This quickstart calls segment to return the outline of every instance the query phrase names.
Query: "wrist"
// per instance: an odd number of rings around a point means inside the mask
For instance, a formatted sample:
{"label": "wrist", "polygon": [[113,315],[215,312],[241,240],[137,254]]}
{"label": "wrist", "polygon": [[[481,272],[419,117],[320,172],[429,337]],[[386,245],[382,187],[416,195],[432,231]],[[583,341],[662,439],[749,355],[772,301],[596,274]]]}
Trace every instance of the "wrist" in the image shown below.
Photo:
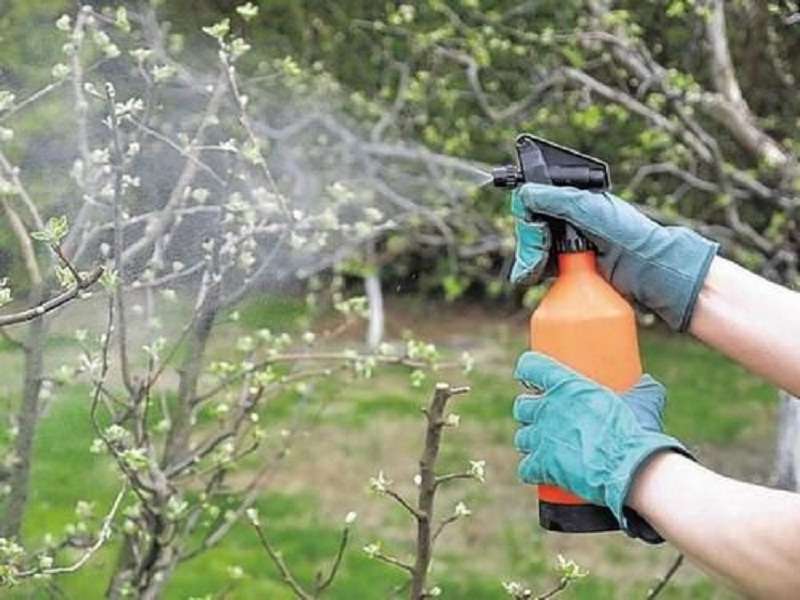
{"label": "wrist", "polygon": [[682,333],[689,330],[700,295],[706,287],[712,267],[716,261],[719,245],[688,229],[681,231],[687,247],[693,247],[689,255],[684,258],[697,265],[697,271],[693,274],[694,282],[688,289],[688,295],[684,300],[678,324],[674,329]]}
{"label": "wrist", "polygon": [[656,453],[638,470],[631,485],[625,503],[646,518],[650,516],[651,511],[663,501],[662,492],[665,486],[669,486],[675,479],[675,474],[687,463],[692,461],[688,457],[677,451],[670,449],[666,449]]}

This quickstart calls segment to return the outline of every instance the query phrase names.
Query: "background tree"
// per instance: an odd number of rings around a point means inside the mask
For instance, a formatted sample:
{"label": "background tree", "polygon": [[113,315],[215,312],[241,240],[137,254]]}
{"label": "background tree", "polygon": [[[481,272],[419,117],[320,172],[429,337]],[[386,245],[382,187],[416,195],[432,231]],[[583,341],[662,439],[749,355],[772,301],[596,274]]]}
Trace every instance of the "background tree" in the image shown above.
{"label": "background tree", "polygon": [[[160,596],[177,568],[217,546],[263,492],[263,475],[285,458],[290,444],[316,420],[304,412],[287,435],[269,426],[269,406],[290,396],[303,406],[323,381],[343,373],[364,378],[384,363],[404,369],[416,385],[444,361],[437,349],[418,341],[381,345],[383,290],[419,295],[427,302],[467,298],[515,307],[522,292],[530,305],[542,290],[511,291],[505,282],[513,251],[511,217],[496,195],[475,190],[489,165],[508,161],[515,134],[530,130],[610,161],[617,192],[662,222],[686,224],[721,242],[724,254],[785,285],[798,286],[798,106],[795,97],[798,8],[793,2],[542,2],[458,0],[409,3],[278,1],[262,5],[224,1],[73,5],[65,0],[5,3],[0,10],[0,200],[5,226],[0,229],[0,260],[5,278],[0,299],[15,299],[0,317],[0,331],[24,356],[19,398],[13,400],[3,471],[2,570],[3,581],[72,573],[119,539],[120,549],[108,595]],[[77,383],[86,387],[97,441],[92,447],[114,466],[120,482],[101,517],[86,503],[76,508],[76,521],[57,539],[21,544],[35,430],[52,394]],[[232,334],[239,310],[258,294],[278,291],[307,298],[307,314],[318,317],[330,307],[346,325],[369,315],[369,348],[351,350],[340,338],[345,326],[320,320],[300,334],[260,329]],[[64,366],[46,364],[62,305],[84,298],[98,314],[91,328],[75,331],[81,354]],[[776,476],[781,485],[797,486],[797,404],[784,399]],[[509,583],[508,594],[526,598],[527,586]],[[367,299],[347,299],[365,284]],[[421,590],[426,570],[414,574]],[[223,354],[214,340],[229,341]]]}

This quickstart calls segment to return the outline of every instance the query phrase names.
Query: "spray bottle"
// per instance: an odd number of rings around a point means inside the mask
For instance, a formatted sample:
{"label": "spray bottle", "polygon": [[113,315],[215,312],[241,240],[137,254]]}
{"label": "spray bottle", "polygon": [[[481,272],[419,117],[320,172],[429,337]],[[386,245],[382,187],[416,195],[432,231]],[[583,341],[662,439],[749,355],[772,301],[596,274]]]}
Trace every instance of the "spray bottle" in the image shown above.
{"label": "spray bottle", "polygon": [[[547,354],[587,377],[617,392],[626,391],[638,381],[641,371],[634,310],[598,273],[596,265],[596,251],[589,240],[567,223],[543,217],[549,222],[557,257],[557,277],[530,318],[530,349]],[[527,182],[531,182],[599,191],[611,189],[608,165],[602,161],[529,134],[521,134],[516,141],[518,164],[495,168],[492,173],[494,186],[512,188]],[[591,504],[563,489],[550,485],[539,485],[538,489],[540,525],[547,530],[574,533],[610,531],[619,529],[618,523],[608,508]]]}

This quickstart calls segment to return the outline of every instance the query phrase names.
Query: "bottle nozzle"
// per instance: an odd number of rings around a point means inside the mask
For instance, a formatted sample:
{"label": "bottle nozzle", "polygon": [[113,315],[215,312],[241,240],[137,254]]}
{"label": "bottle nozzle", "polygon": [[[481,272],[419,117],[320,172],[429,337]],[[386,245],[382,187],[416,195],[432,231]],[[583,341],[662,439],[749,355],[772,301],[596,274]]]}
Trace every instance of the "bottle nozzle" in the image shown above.
{"label": "bottle nozzle", "polygon": [[506,188],[512,188],[517,186],[524,181],[524,176],[518,167],[514,165],[506,165],[498,167],[492,169],[492,182],[495,187]]}

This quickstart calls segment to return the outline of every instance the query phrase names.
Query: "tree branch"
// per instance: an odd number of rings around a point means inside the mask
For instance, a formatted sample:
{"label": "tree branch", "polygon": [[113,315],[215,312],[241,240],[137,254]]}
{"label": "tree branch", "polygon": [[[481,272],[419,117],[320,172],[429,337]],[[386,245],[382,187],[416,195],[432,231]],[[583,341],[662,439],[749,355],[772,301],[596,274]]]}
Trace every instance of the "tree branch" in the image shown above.
{"label": "tree branch", "polygon": [[441,382],[436,384],[433,396],[426,411],[427,423],[424,448],[419,463],[419,487],[417,507],[418,514],[417,521],[416,557],[411,584],[411,599],[416,600],[423,597],[432,554],[433,537],[431,528],[434,515],[434,505],[437,486],[435,469],[438,456],[444,422],[443,416],[448,402],[451,397],[469,392],[469,387],[452,387],[446,383]]}
{"label": "tree branch", "polygon": [[655,586],[649,590],[645,600],[652,600],[658,596],[665,588],[671,579],[682,565],[684,560],[684,554],[678,554],[664,575],[660,578]]}
{"label": "tree branch", "polygon": [[102,275],[104,271],[103,267],[97,267],[87,276],[79,279],[71,289],[55,297],[45,301],[35,306],[19,312],[7,315],[0,316],[0,327],[4,327],[10,325],[20,323],[34,319],[52,311],[66,304],[77,297],[81,292],[95,284]]}
{"label": "tree branch", "polygon": [[262,545],[277,568],[283,580],[300,600],[314,600],[314,596],[307,592],[303,588],[292,574],[281,553],[275,549],[266,537],[260,525],[256,520],[252,520],[251,523],[257,534]]}
{"label": "tree branch", "polygon": [[709,115],[715,117],[750,153],[770,166],[782,168],[789,164],[790,158],[781,145],[756,125],[756,119],[744,97],[736,76],[728,44],[724,0],[710,0],[711,14],[705,21],[706,38],[708,42],[712,79],[718,95],[704,94],[704,101]]}

